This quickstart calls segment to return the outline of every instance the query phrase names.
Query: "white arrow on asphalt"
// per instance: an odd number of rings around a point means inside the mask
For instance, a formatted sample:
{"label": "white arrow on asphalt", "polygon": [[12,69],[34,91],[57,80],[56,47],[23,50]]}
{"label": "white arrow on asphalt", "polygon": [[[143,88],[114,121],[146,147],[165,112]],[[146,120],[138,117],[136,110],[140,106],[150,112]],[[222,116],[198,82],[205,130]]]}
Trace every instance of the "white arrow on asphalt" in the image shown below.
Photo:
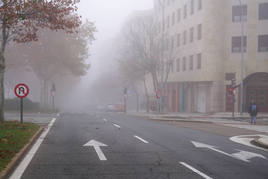
{"label": "white arrow on asphalt", "polygon": [[257,157],[264,159],[265,159],[267,158],[263,156],[263,155],[255,153],[244,151],[239,150],[237,151],[241,151],[240,152],[232,154],[233,157],[244,161],[246,162],[250,162],[250,159]]}
{"label": "white arrow on asphalt", "polygon": [[264,159],[265,159],[267,158],[263,156],[263,155],[255,153],[239,150],[238,150],[239,152],[237,153],[229,154],[218,149],[217,148],[217,147],[205,144],[198,142],[192,141],[192,143],[193,143],[195,147],[200,148],[206,148],[222,154],[236,159],[241,160],[245,162],[250,162],[250,159],[257,157]]}
{"label": "white arrow on asphalt", "polygon": [[108,145],[102,143],[95,140],[92,140],[82,146],[87,147],[93,147],[95,150],[98,156],[101,161],[105,161],[107,160],[105,156],[100,147],[107,147]]}

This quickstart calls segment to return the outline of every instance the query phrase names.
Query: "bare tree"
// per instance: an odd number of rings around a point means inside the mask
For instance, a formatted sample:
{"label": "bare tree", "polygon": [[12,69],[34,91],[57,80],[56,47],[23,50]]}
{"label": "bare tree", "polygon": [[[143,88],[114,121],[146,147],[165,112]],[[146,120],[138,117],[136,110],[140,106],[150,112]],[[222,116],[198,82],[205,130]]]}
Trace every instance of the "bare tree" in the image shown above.
{"label": "bare tree", "polygon": [[[168,79],[174,61],[177,55],[176,49],[174,47],[174,41],[172,42],[166,34],[162,37],[158,33],[156,24],[152,15],[150,11],[136,15],[127,22],[123,31],[124,37],[123,44],[120,50],[121,57],[121,68],[126,70],[128,75],[124,75],[131,81],[134,79],[144,81],[145,92],[148,93],[145,79],[150,75],[152,79],[152,84],[154,88],[154,94],[160,89],[163,93],[163,89]],[[150,95],[146,93],[147,97]],[[135,75],[140,74],[137,76]]]}

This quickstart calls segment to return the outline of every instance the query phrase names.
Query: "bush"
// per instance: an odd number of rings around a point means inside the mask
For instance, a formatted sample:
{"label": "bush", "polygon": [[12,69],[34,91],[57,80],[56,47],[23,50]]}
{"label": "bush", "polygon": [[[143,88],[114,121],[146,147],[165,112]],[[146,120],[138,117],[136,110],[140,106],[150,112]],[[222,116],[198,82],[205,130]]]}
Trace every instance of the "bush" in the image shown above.
{"label": "bush", "polygon": [[[5,102],[5,110],[10,111],[16,111],[20,110],[20,99],[18,98],[14,98],[12,99],[6,99]],[[39,103],[31,101],[30,99],[26,98],[24,98],[23,101],[23,105],[24,111],[30,111],[28,112],[35,111],[39,111]]]}

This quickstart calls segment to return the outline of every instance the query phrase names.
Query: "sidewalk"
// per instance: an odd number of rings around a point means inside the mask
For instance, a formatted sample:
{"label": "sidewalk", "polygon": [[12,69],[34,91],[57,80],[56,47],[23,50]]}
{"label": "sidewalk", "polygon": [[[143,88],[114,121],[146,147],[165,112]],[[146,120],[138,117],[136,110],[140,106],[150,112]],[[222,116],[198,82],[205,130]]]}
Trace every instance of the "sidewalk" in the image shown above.
{"label": "sidewalk", "polygon": [[[127,114],[131,115],[143,117],[147,117],[151,119],[155,119],[166,120],[175,121],[173,120],[180,121],[184,120],[189,121],[196,122],[200,121],[201,122],[206,122],[217,123],[215,122],[224,123],[236,123],[249,124],[250,118],[248,114],[249,113],[244,113],[241,117],[239,113],[235,113],[235,117],[234,120],[231,113],[216,113],[212,114],[192,113],[173,113],[165,114],[147,113],[143,112],[139,113],[134,112],[130,112]],[[260,125],[268,125],[268,113],[260,113],[257,118],[257,124]]]}
{"label": "sidewalk", "polygon": [[249,121],[250,121],[250,116],[246,113],[244,113],[241,117],[239,113],[234,114],[236,115],[235,119],[232,118],[232,114],[230,113],[216,113],[212,114],[190,113],[180,113],[160,114],[148,113],[140,112],[142,113],[129,112],[128,115],[136,116],[141,117],[145,117],[152,120],[163,121],[169,121],[186,122],[207,123],[211,123],[218,124],[226,126],[239,128],[251,130],[258,132],[267,133],[267,137],[261,138],[255,141],[257,144],[265,148],[268,148],[268,114],[266,113],[260,113],[258,116],[257,121],[257,125],[251,125]]}

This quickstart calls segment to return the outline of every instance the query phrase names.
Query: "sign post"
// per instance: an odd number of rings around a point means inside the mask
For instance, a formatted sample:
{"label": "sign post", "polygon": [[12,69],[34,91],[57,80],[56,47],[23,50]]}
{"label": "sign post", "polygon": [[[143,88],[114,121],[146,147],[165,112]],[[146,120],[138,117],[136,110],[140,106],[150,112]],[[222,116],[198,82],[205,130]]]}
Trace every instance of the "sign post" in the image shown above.
{"label": "sign post", "polygon": [[23,122],[23,98],[27,97],[29,93],[29,87],[25,84],[21,84],[23,83],[16,85],[15,89],[14,87],[14,92],[17,97],[20,98],[20,120],[22,124]]}
{"label": "sign post", "polygon": [[127,111],[127,96],[128,98],[127,94],[128,96],[127,92],[128,94],[128,89],[126,88],[124,88],[124,113],[128,112]]}
{"label": "sign post", "polygon": [[51,90],[52,102],[52,107],[54,111],[55,109],[55,100],[56,88],[54,83],[53,82]]}

